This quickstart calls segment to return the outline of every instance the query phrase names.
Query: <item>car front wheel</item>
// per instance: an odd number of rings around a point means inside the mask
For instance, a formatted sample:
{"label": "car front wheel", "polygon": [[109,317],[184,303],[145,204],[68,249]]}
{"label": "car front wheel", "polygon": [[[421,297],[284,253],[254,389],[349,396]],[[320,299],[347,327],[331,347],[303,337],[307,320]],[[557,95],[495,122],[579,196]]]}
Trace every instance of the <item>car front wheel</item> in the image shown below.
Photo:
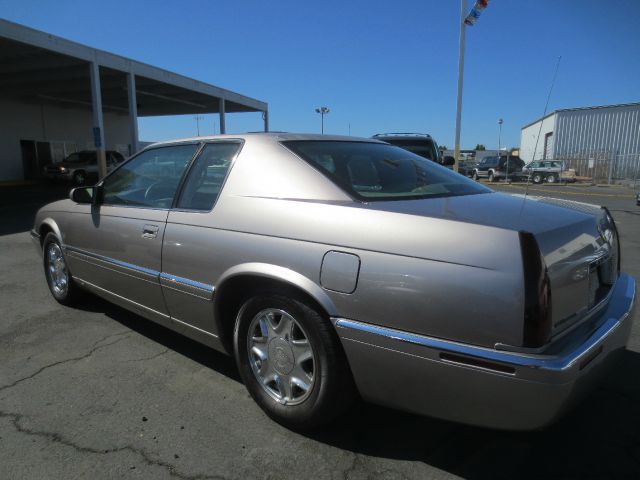
{"label": "car front wheel", "polygon": [[64,305],[72,305],[77,303],[82,294],[79,288],[75,283],[69,270],[59,241],[55,234],[50,232],[46,236],[43,243],[43,258],[45,275],[49,289],[55,300]]}
{"label": "car front wheel", "polygon": [[246,387],[253,398],[269,417],[289,428],[301,430],[313,428],[327,423],[347,409],[352,403],[355,391],[349,367],[334,329],[330,322],[308,305],[300,301],[275,294],[264,294],[249,299],[242,307],[237,319],[234,334],[234,346],[236,362]]}
{"label": "car front wheel", "polygon": [[543,178],[542,174],[538,173],[534,173],[532,177],[532,181],[534,184],[538,184],[542,183],[543,179]]}
{"label": "car front wheel", "polygon": [[479,177],[478,176],[478,172],[476,171],[474,171],[472,175],[473,180],[474,180],[478,181]]}

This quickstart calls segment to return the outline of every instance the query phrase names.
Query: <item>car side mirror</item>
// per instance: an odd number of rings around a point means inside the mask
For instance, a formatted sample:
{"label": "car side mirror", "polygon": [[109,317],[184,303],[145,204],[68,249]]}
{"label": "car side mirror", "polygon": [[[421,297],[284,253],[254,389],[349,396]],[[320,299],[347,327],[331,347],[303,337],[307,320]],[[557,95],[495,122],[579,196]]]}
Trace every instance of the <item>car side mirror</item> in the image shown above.
{"label": "car side mirror", "polygon": [[70,192],[69,196],[71,200],[79,204],[92,204],[96,205],[101,203],[102,201],[103,188],[101,184],[97,186],[87,187],[81,187],[73,188]]}
{"label": "car side mirror", "polygon": [[442,165],[445,166],[452,166],[455,164],[455,160],[454,157],[450,156],[444,156],[442,161]]}
{"label": "car side mirror", "polygon": [[73,188],[70,192],[69,196],[71,200],[77,203],[82,204],[88,204],[93,203],[94,187],[80,187],[76,188]]}

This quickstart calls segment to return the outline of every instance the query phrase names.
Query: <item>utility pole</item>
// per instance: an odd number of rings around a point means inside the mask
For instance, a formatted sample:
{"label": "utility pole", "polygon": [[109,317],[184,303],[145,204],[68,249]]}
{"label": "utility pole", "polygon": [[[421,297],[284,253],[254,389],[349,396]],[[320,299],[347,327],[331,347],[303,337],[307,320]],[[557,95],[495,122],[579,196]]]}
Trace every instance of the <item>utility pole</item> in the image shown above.
{"label": "utility pole", "polygon": [[315,112],[321,115],[321,133],[324,134],[324,115],[329,113],[330,109],[326,106],[322,106],[322,107],[317,108],[316,107]]}
{"label": "utility pole", "polygon": [[197,134],[198,138],[200,136],[199,123],[200,120],[204,120],[205,117],[203,116],[197,115],[193,118],[196,120],[197,128]]}

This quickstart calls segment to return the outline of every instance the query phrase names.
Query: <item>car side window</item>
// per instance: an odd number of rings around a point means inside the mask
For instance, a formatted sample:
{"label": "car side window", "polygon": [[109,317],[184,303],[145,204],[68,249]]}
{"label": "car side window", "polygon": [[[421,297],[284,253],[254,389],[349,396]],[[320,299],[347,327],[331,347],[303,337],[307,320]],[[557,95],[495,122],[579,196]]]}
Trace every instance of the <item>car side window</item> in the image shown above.
{"label": "car side window", "polygon": [[207,144],[190,169],[176,206],[179,209],[210,211],[213,207],[218,197],[232,162],[240,148],[241,144],[236,142],[223,142]]}
{"label": "car side window", "polygon": [[193,157],[199,147],[198,143],[155,148],[144,151],[123,165],[104,180],[103,187],[104,191],[103,203],[109,205],[119,205],[158,208],[170,208],[181,178],[189,162]]}

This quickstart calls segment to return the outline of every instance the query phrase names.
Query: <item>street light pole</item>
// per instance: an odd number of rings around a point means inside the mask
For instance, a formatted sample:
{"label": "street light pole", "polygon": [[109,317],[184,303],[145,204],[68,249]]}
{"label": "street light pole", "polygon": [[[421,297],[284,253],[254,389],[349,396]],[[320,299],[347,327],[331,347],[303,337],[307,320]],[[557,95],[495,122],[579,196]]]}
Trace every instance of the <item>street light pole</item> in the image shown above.
{"label": "street light pole", "polygon": [[455,161],[452,169],[457,172],[460,159],[460,141],[461,119],[463,80],[464,64],[465,42],[465,20],[467,8],[467,0],[461,0],[460,34],[459,35],[459,50],[458,73],[457,98],[456,123],[454,149],[454,157]]}
{"label": "street light pole", "polygon": [[[499,129],[498,144],[498,157],[500,163],[501,149],[501,132],[502,128],[503,120],[504,119],[500,118],[498,120]],[[507,152],[506,165],[505,182],[509,183],[509,156]]]}
{"label": "street light pole", "polygon": [[317,108],[316,107],[315,112],[320,114],[321,116],[321,133],[324,134],[324,115],[329,113],[330,109],[326,106],[322,106],[322,107]]}

